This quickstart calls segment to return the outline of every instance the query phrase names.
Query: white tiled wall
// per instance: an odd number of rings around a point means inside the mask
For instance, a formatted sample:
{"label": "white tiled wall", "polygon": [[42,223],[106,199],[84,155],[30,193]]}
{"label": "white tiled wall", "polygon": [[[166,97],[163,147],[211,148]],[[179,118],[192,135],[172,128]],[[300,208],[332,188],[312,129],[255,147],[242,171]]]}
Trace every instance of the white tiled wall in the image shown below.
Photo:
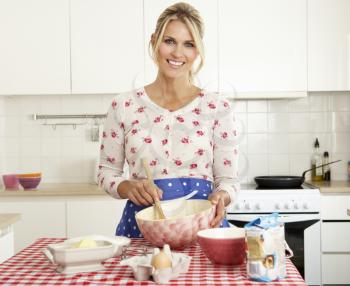
{"label": "white tiled wall", "polygon": [[[344,160],[332,167],[332,175],[334,179],[347,179],[346,166],[350,158],[350,93],[338,93],[311,93],[307,98],[297,99],[271,100],[242,100],[234,102],[238,128],[241,132],[240,143],[241,156],[239,164],[242,182],[250,182],[255,175],[282,174],[301,175],[302,171],[309,168],[313,142],[317,136],[320,142],[321,151],[329,151],[331,158]],[[11,173],[43,171],[43,182],[93,182],[96,162],[98,156],[99,142],[91,142],[90,135],[92,120],[65,120],[60,122],[66,122],[88,123],[85,125],[77,125],[75,130],[72,126],[57,126],[55,130],[50,126],[42,125],[45,121],[35,121],[31,118],[34,113],[43,114],[68,114],[105,113],[113,95],[91,95],[53,96],[17,96],[0,98],[0,173]],[[58,121],[47,121],[47,123],[54,123]]]}

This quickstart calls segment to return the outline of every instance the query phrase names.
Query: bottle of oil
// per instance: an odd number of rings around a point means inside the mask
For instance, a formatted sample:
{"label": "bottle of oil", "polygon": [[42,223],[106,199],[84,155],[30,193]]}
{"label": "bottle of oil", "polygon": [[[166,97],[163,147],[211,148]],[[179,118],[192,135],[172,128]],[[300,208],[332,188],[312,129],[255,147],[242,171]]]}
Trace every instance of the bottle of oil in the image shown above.
{"label": "bottle of oil", "polygon": [[[322,158],[321,154],[319,150],[319,142],[317,137],[314,144],[314,150],[311,159],[311,167],[314,168],[314,167],[322,165]],[[322,168],[316,168],[318,169],[313,169],[311,172],[311,180],[314,181],[322,181],[323,176],[322,175]]]}
{"label": "bottle of oil", "polygon": [[[330,165],[327,165],[322,167],[323,171],[323,180],[326,181],[330,181],[331,179],[331,170],[329,166]],[[325,164],[329,163],[329,154],[326,150],[326,152],[324,152],[323,157],[323,164]]]}

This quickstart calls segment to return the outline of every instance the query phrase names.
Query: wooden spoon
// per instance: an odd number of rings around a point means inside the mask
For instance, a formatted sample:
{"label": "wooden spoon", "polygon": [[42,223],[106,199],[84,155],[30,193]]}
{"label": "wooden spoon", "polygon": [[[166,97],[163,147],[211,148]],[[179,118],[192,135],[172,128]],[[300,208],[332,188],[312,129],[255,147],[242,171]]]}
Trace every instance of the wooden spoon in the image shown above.
{"label": "wooden spoon", "polygon": [[[154,185],[152,174],[148,165],[148,163],[147,159],[143,158],[142,159],[142,164],[144,169],[146,173],[147,179]],[[156,209],[158,213],[160,219],[164,219],[166,218],[163,211],[159,200],[155,200],[154,203]]]}

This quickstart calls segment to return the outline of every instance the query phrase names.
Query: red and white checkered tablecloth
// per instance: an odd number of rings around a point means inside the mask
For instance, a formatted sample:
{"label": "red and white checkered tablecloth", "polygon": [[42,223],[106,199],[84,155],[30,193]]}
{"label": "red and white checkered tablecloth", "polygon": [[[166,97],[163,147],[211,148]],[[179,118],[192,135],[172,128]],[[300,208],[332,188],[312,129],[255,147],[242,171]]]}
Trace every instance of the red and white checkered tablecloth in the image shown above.
{"label": "red and white checkered tablecloth", "polygon": [[[119,265],[120,257],[112,258],[104,262],[105,270],[101,271],[82,273],[67,275],[59,273],[55,271],[57,265],[53,265],[44,255],[41,250],[49,244],[63,241],[65,239],[59,238],[41,238],[31,245],[0,265],[0,285],[157,285],[152,280],[139,282],[135,280],[131,268]],[[246,274],[246,268],[245,264],[238,266],[225,266],[213,265],[205,256],[202,252],[200,246],[197,244],[180,251],[193,257],[191,263],[189,271],[185,274],[181,274],[178,278],[170,281],[167,285],[263,285],[268,283],[256,282],[248,280]],[[270,285],[287,285],[292,286],[307,285],[291,261],[287,259],[287,276],[285,279],[268,284]],[[143,239],[132,239],[131,248],[136,250],[146,247],[154,248]]]}

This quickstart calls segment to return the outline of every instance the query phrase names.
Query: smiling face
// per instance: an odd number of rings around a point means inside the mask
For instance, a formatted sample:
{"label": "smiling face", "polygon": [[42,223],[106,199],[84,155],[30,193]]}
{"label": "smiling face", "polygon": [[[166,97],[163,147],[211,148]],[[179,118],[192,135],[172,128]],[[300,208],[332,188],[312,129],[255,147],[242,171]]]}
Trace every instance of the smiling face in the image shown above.
{"label": "smiling face", "polygon": [[158,49],[157,58],[158,65],[160,73],[167,77],[172,78],[178,78],[185,77],[189,78],[189,74],[194,62],[198,56],[198,52],[196,48],[195,42],[187,26],[182,22],[178,20],[171,20],[165,29],[163,37]]}

